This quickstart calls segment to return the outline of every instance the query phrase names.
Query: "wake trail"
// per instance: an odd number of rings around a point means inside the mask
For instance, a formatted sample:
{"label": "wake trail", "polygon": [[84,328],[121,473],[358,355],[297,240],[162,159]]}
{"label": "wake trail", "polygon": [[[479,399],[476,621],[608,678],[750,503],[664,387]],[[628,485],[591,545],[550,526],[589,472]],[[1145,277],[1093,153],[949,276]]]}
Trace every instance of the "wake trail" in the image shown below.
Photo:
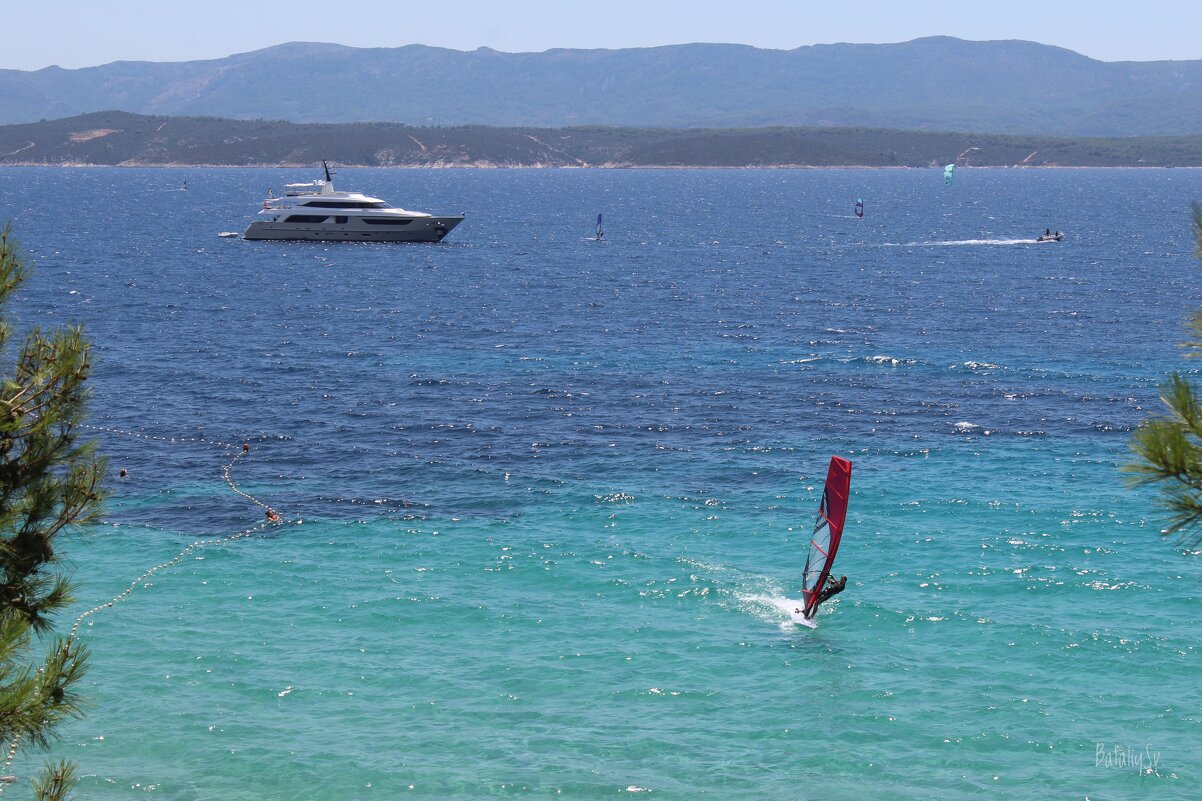
{"label": "wake trail", "polygon": [[806,620],[800,611],[805,606],[801,600],[787,597],[785,586],[779,581],[764,575],[748,573],[728,565],[678,557],[677,562],[690,568],[690,572],[712,587],[719,606],[727,610],[750,616],[762,622],[774,625],[786,632],[795,632],[799,625],[813,630],[818,625],[812,620]]}
{"label": "wake trail", "polygon": [[735,596],[739,602],[740,609],[766,622],[778,624],[783,631],[795,630],[798,625],[812,629],[817,628],[817,623],[813,620],[805,618],[801,610],[805,604],[799,599],[792,599],[782,595],[736,593]]}
{"label": "wake trail", "polygon": [[1022,245],[1045,244],[1033,238],[997,238],[991,239],[945,240],[903,243],[883,243],[881,247],[946,247],[969,246],[1001,246]]}

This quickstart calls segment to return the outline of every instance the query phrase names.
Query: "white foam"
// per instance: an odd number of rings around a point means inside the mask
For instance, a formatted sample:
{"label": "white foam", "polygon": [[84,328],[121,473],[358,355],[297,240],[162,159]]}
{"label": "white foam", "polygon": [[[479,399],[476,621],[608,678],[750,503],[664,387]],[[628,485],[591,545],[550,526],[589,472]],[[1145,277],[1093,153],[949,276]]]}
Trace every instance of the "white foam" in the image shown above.
{"label": "white foam", "polygon": [[916,364],[916,361],[912,359],[901,359],[886,355],[873,355],[863,357],[863,361],[874,364],[880,364],[893,366],[908,365]]}
{"label": "white foam", "polygon": [[[805,618],[800,612],[790,612],[790,625],[797,626],[801,626],[812,629],[817,629],[817,624],[815,620]],[[782,624],[782,628],[788,628],[789,624]],[[796,603],[800,604],[800,600]]]}
{"label": "white foam", "polygon": [[1019,245],[1038,244],[1037,240],[1032,238],[1012,238],[1002,239],[982,239],[948,240],[917,242],[911,242],[903,244],[885,243],[885,246],[898,247],[944,247],[967,246],[996,246]]}
{"label": "white foam", "polygon": [[791,630],[796,626],[803,626],[811,629],[816,628],[816,622],[806,619],[800,611],[804,606],[803,601],[782,596],[757,594],[758,595],[740,594],[736,596],[745,609],[766,622],[777,622],[783,630]]}

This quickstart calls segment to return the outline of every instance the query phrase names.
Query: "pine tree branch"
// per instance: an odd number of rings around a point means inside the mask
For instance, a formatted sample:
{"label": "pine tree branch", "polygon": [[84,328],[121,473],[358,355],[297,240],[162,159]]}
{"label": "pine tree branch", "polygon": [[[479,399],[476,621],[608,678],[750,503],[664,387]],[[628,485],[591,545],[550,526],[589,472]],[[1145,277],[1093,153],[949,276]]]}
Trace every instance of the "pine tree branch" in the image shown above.
{"label": "pine tree branch", "polygon": [[55,765],[49,763],[45,768],[43,774],[34,781],[34,793],[37,801],[67,801],[70,793],[77,781],[77,774],[75,766],[71,763],[64,760]]}
{"label": "pine tree branch", "polygon": [[[75,639],[56,639],[36,664],[32,651],[33,637],[51,631],[53,616],[71,602],[72,584],[60,567],[59,538],[69,526],[94,520],[102,500],[103,460],[96,458],[92,442],[77,442],[76,429],[83,419],[89,394],[86,383],[90,370],[90,348],[78,327],[46,334],[34,327],[25,337],[8,375],[0,376],[0,741],[9,742],[16,736],[35,747],[47,746],[64,720],[81,715],[81,699],[75,688],[86,670],[88,651]],[[26,272],[8,228],[0,230],[0,308],[24,280]],[[63,763],[50,767],[35,788],[38,799],[64,800],[75,780],[72,766]],[[12,330],[0,316],[0,350],[7,343]]]}

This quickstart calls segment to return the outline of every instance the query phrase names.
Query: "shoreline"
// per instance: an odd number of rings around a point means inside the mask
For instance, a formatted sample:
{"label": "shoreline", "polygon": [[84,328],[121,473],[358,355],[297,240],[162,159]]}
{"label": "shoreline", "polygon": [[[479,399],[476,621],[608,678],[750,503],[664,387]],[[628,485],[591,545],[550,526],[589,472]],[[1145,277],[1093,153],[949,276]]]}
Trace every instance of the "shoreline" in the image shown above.
{"label": "shoreline", "polygon": [[676,129],[419,127],[396,124],[295,124],[201,118],[148,117],[120,112],[98,113],[31,124],[0,126],[0,166],[67,166],[308,168],[324,159],[346,167],[392,167],[408,169],[737,169],[749,170],[864,169],[920,169],[953,163],[962,168],[1161,168],[1202,165],[1202,135],[1129,139],[1028,136],[843,128]]}
{"label": "shoreline", "polygon": [[[755,165],[603,164],[590,165],[566,164],[498,164],[483,162],[454,164],[450,163],[420,164],[368,164],[337,162],[337,168],[360,169],[442,170],[456,169],[489,170],[696,170],[875,170],[885,171],[906,170],[943,170],[943,165],[912,166],[908,165],[830,165],[784,164]],[[256,163],[248,164],[197,163],[175,162],[130,162],[112,163],[72,162],[55,163],[39,162],[0,162],[0,168],[132,168],[195,169],[312,169],[314,162]],[[1071,169],[1129,169],[1133,170],[1202,169],[1202,165],[1149,165],[1145,164],[1083,165],[1027,165],[957,165],[957,170],[1048,170]]]}

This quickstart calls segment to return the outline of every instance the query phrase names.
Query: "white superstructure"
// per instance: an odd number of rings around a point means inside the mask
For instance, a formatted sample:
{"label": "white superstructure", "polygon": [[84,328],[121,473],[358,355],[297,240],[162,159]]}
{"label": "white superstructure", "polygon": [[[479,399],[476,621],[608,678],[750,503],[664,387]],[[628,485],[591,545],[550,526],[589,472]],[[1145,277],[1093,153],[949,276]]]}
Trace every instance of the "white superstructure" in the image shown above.
{"label": "white superstructure", "polygon": [[256,218],[242,235],[247,240],[370,241],[404,242],[439,242],[463,220],[463,216],[435,216],[426,213],[391,207],[383,200],[359,192],[335,191],[329,166],[323,161],[325,180],[285,185],[283,197],[268,196]]}

